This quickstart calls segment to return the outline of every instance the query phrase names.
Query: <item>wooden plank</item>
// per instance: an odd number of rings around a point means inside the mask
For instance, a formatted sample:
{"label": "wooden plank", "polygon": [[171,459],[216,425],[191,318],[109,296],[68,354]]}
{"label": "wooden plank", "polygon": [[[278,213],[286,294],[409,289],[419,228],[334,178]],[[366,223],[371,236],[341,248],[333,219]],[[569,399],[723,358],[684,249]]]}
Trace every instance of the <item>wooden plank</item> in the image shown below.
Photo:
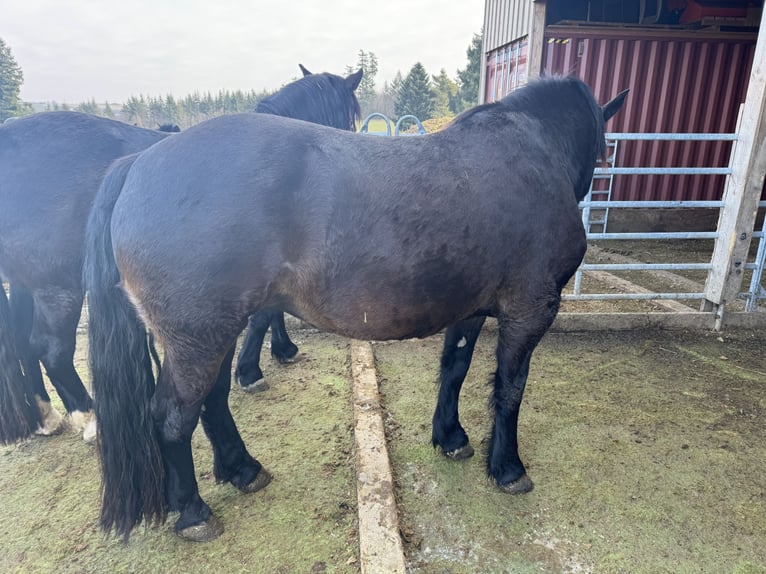
{"label": "wooden plank", "polygon": [[766,11],[764,11],[759,32],[746,98],[738,131],[739,137],[732,154],[732,174],[728,177],[724,198],[725,203],[719,219],[718,230],[719,236],[715,244],[712,262],[713,267],[709,273],[705,289],[705,299],[716,306],[734,301],[741,287],[746,260],[754,228],[758,202],[761,195],[766,174],[766,148],[762,145],[766,137]]}
{"label": "wooden plank", "polygon": [[406,570],[403,549],[399,531],[399,520],[393,490],[393,482],[387,450],[372,347],[369,343],[355,340],[351,344],[351,362],[353,382],[354,421],[359,529],[360,562],[362,574],[405,574]]}

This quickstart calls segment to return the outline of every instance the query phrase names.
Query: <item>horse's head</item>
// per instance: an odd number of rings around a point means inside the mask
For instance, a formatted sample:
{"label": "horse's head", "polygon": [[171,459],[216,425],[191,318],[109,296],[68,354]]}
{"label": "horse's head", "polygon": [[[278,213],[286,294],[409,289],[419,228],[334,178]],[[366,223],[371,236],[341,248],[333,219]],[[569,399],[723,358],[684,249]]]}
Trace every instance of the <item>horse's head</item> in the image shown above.
{"label": "horse's head", "polygon": [[268,113],[298,119],[349,131],[355,131],[357,122],[361,119],[361,111],[359,103],[354,92],[358,87],[363,75],[363,69],[344,77],[328,73],[313,74],[299,63],[303,77],[288,84],[274,94],[262,100],[254,110],[259,113]]}
{"label": "horse's head", "polygon": [[578,84],[580,92],[584,93],[586,101],[595,122],[595,162],[587,162],[582,165],[581,176],[575,188],[575,195],[580,202],[588,193],[593,175],[593,169],[598,161],[606,161],[606,141],[604,135],[605,129],[603,125],[620,110],[630,89],[624,90],[611,100],[602,106],[598,105],[589,87],[579,80],[575,80]]}

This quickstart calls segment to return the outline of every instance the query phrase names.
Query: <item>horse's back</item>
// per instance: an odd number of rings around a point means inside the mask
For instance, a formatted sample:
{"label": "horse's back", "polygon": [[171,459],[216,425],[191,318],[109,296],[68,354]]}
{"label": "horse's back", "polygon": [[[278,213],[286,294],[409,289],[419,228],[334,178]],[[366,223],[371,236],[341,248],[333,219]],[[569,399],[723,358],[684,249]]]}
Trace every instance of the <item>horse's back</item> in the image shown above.
{"label": "horse's back", "polygon": [[[57,268],[77,269],[81,262],[87,215],[101,180],[111,162],[119,157],[144,149],[167,135],[131,126],[112,120],[75,112],[45,112],[30,116],[0,127],[0,218],[0,265],[11,277],[32,273],[56,273]],[[26,283],[33,284],[42,278],[24,277]]]}

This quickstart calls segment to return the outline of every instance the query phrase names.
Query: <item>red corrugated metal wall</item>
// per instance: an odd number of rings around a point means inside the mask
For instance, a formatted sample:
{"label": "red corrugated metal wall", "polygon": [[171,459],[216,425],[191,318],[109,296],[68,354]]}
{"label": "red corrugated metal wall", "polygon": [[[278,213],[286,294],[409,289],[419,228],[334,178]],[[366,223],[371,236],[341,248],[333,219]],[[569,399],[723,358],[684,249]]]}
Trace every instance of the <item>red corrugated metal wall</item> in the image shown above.
{"label": "red corrugated metal wall", "polygon": [[[579,76],[590,85],[599,101],[605,102],[626,87],[631,89],[625,108],[606,126],[609,132],[676,132],[731,133],[735,131],[739,106],[744,100],[755,47],[755,36],[725,37],[655,37],[589,29],[585,30],[551,26],[546,30],[544,62],[544,72],[551,74],[571,74]],[[620,142],[617,165],[670,167],[691,166],[715,167],[728,165],[731,142]],[[616,200],[714,200],[722,197],[724,176],[690,176],[619,176],[615,178],[612,197]]]}

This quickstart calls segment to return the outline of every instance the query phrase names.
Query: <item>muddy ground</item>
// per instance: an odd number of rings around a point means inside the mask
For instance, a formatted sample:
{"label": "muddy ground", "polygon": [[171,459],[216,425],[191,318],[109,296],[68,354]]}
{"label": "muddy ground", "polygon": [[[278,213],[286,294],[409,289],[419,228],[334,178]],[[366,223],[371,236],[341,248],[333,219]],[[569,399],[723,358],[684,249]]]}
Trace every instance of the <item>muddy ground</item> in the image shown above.
{"label": "muddy ground", "polygon": [[[409,569],[416,573],[567,572],[697,572],[749,574],[766,573],[766,332],[711,333],[653,332],[547,335],[534,356],[520,421],[520,453],[536,486],[532,493],[514,497],[499,492],[486,480],[482,442],[489,431],[487,382],[494,368],[495,325],[490,322],[481,337],[462,395],[461,416],[478,454],[462,464],[445,460],[430,446],[430,428],[441,337],[374,345],[387,414],[386,420]],[[264,491],[246,497],[227,485],[213,483],[209,447],[200,432],[195,435],[194,450],[201,493],[224,523],[227,531],[211,544],[192,544],[175,538],[171,522],[155,530],[137,529],[127,546],[102,536],[97,527],[99,470],[94,451],[72,433],[0,448],[0,492],[4,520],[0,524],[0,572],[358,572],[357,541],[347,340],[306,330],[296,334],[303,358],[291,366],[278,366],[264,350],[264,368],[272,388],[260,395],[232,392],[231,408],[248,447],[276,477]],[[78,368],[86,373],[81,349]]]}

